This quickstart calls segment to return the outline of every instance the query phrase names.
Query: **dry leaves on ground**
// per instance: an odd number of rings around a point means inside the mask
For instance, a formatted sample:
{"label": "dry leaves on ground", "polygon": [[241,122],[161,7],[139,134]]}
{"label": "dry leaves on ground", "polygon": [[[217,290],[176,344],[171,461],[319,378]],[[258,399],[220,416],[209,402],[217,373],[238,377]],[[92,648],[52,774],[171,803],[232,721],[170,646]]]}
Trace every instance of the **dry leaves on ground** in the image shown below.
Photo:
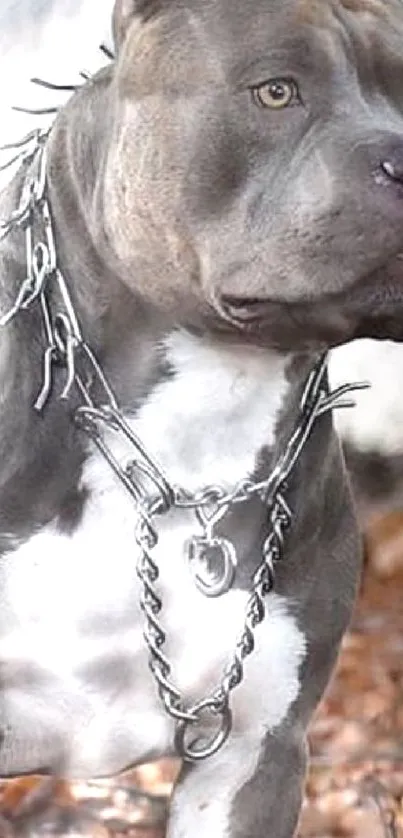
{"label": "dry leaves on ground", "polygon": [[386,576],[380,578],[374,566],[366,568],[362,589],[350,633],[345,638],[336,673],[311,729],[311,764],[300,832],[301,838],[327,838],[332,835],[348,838],[396,838],[403,835],[403,570],[400,556],[400,567],[393,573],[390,565]]}
{"label": "dry leaves on ground", "polygon": [[[350,633],[345,638],[336,674],[311,728],[310,739],[312,758],[298,838],[403,838],[403,519],[401,515],[369,533],[373,561],[367,566],[360,596]],[[50,792],[35,777],[0,784],[0,838],[163,838],[167,796],[178,765],[167,761],[131,773],[109,782],[57,784],[52,789],[52,806],[44,813],[41,798]]]}

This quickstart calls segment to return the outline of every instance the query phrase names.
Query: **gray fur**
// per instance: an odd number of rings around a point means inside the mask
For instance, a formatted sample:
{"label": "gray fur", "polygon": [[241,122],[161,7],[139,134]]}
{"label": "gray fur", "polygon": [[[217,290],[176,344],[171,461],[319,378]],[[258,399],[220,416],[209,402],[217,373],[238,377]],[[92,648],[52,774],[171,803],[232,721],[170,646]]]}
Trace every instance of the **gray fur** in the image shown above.
{"label": "gray fur", "polygon": [[[403,167],[401,86],[394,80],[403,73],[403,6],[396,0],[374,4],[374,12],[363,12],[369,3],[322,2],[169,0],[165,2],[119,0],[114,21],[118,53],[116,65],[100,73],[61,111],[50,139],[48,173],[59,255],[86,336],[113,381],[121,406],[133,410],[148,397],[161,373],[161,340],[179,326],[229,343],[262,345],[294,355],[293,386],[278,425],[274,448],[262,450],[257,469],[266,470],[290,436],[304,379],[319,350],[359,335],[402,337],[403,309],[403,184],[385,174],[382,163]],[[289,490],[297,524],[289,535],[285,560],[277,568],[276,590],[286,598],[309,645],[298,697],[283,724],[262,739],[256,772],[233,795],[225,838],[291,838],[297,822],[305,764],[305,729],[326,685],[351,613],[359,567],[360,547],[346,475],[330,419],[325,419],[314,431]],[[50,520],[73,530],[88,499],[77,494],[85,451],[70,422],[68,407],[55,400],[40,418],[31,409],[39,384],[41,350],[36,312],[27,312],[1,333],[0,513],[3,552],[0,579],[6,580],[13,559],[10,544],[24,540]],[[17,730],[0,714],[4,737],[0,755],[0,775],[43,768],[58,762],[68,746],[53,729],[41,738],[28,718]],[[257,563],[266,525],[263,508],[255,502],[227,522],[241,557],[236,586],[246,588]],[[210,767],[194,766],[183,772],[173,803],[169,836],[183,838],[180,809],[191,804],[208,771],[216,787],[225,789],[226,773],[237,767],[212,761]],[[272,77],[293,74],[300,82],[300,100],[284,111],[258,110],[248,88]],[[1,306],[11,299],[24,274],[24,237],[17,235],[1,246]],[[122,661],[111,660],[106,671],[95,668],[92,679],[101,694],[117,684],[122,692],[135,689]],[[131,764],[131,727],[122,734],[102,768]],[[21,174],[1,200],[2,217],[15,207]],[[27,678],[28,670],[13,674],[5,660],[0,673],[4,692],[14,677]]]}

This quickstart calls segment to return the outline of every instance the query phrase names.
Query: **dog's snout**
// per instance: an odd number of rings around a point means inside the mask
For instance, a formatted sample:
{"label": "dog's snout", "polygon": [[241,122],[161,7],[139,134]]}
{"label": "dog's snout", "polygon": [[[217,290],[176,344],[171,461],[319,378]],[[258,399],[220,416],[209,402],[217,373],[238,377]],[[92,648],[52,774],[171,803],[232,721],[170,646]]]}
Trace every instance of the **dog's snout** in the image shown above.
{"label": "dog's snout", "polygon": [[392,182],[403,184],[403,136],[398,146],[390,149],[383,154],[381,160],[381,169],[384,174]]}
{"label": "dog's snout", "polygon": [[[363,154],[362,160],[366,159],[370,164],[372,178],[377,187],[381,187],[384,195],[389,195],[389,201],[392,200],[391,211],[395,214],[397,205],[401,214],[403,191],[403,133],[391,132],[378,132],[370,140],[366,149],[362,148]],[[377,201],[381,196],[377,189]],[[398,204],[395,203],[398,198]]]}
{"label": "dog's snout", "polygon": [[388,159],[383,161],[381,165],[383,170],[391,180],[401,183],[403,182],[403,159],[398,161]]}

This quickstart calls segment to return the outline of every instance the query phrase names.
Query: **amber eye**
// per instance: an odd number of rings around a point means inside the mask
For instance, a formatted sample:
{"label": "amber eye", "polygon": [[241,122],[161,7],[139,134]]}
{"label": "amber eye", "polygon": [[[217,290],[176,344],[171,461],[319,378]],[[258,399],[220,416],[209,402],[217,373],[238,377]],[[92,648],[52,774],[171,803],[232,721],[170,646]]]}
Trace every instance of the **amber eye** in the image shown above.
{"label": "amber eye", "polygon": [[281,109],[287,107],[298,98],[298,88],[295,82],[288,79],[276,78],[268,81],[263,84],[253,88],[252,92],[255,102],[262,107],[274,109]]}

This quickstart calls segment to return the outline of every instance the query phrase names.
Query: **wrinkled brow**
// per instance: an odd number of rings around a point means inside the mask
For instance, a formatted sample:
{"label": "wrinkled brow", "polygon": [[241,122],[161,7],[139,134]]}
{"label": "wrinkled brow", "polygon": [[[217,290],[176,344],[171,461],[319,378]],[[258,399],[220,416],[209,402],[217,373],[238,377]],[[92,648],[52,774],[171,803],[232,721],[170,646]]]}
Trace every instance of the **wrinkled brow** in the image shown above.
{"label": "wrinkled brow", "polygon": [[322,26],[330,25],[334,15],[342,11],[350,12],[360,14],[366,13],[372,15],[377,18],[387,18],[390,13],[390,0],[298,0],[296,10],[296,16],[299,23],[307,23]]}

